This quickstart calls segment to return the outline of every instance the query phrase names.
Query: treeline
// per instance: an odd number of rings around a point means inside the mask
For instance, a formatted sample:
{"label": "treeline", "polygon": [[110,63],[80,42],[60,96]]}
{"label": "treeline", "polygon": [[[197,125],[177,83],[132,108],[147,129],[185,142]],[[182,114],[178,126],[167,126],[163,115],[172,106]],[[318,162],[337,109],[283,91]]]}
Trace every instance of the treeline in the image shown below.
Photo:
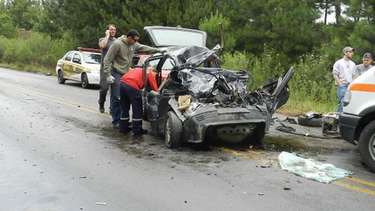
{"label": "treeline", "polygon": [[[374,52],[375,28],[375,0],[265,0],[261,1],[241,0],[103,0],[93,1],[89,0],[0,0],[0,63],[22,63],[53,67],[57,59],[67,50],[78,46],[97,47],[97,39],[104,35],[105,26],[109,23],[114,23],[117,27],[120,35],[131,28],[137,28],[141,33],[144,26],[151,25],[179,26],[204,30],[208,33],[208,48],[220,42],[220,28],[224,28],[224,66],[251,70],[254,81],[251,87],[259,85],[265,79],[279,74],[294,64],[297,72],[291,84],[292,92],[292,102],[305,100],[308,108],[318,105],[323,105],[322,111],[334,106],[334,89],[330,70],[334,61],[341,56],[342,46],[350,45],[357,49],[354,60],[359,63],[361,54],[368,51]],[[335,16],[333,23],[328,17]]]}

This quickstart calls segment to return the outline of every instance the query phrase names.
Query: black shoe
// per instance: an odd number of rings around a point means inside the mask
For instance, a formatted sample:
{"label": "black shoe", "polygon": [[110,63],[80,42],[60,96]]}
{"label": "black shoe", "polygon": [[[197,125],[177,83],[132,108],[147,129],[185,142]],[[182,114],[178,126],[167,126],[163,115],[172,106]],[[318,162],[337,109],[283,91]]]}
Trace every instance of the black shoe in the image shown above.
{"label": "black shoe", "polygon": [[100,113],[104,113],[105,112],[104,103],[99,103],[99,109]]}
{"label": "black shoe", "polygon": [[129,127],[124,129],[120,128],[119,127],[119,131],[124,134],[128,134],[131,130],[131,127],[130,129]]}
{"label": "black shoe", "polygon": [[144,129],[140,129],[142,130],[138,132],[136,132],[132,135],[135,137],[139,137],[143,135],[148,133],[148,131]]}
{"label": "black shoe", "polygon": [[120,128],[118,123],[116,124],[112,124],[113,129],[119,130]]}

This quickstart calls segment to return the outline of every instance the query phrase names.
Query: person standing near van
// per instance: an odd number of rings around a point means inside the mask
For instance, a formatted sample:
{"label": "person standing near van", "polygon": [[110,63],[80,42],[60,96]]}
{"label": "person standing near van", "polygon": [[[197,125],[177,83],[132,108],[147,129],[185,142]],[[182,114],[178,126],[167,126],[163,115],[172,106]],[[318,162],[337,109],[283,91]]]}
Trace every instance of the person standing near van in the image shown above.
{"label": "person standing near van", "polygon": [[349,85],[352,81],[352,77],[356,67],[355,63],[352,60],[353,55],[354,51],[354,48],[348,46],[343,48],[343,58],[340,59],[336,61],[333,67],[332,73],[335,80],[336,88],[336,93],[338,104],[336,112],[342,112],[343,110],[343,99],[347,89]]}
{"label": "person standing near van", "polygon": [[103,71],[103,61],[110,47],[115,40],[116,38],[116,29],[115,25],[111,24],[109,24],[106,29],[105,36],[106,34],[106,36],[99,39],[99,43],[98,44],[101,50],[101,57],[100,78],[100,86],[98,103],[99,105],[99,111],[104,114],[105,110],[104,106],[106,99],[107,93],[109,88],[109,84],[107,83],[107,79]]}
{"label": "person standing near van", "polygon": [[372,62],[373,64],[373,58],[371,53],[367,52],[363,54],[362,60],[362,64],[357,65],[353,74],[353,79],[354,79],[361,75],[365,72],[372,67],[373,67]]}
{"label": "person standing near van", "polygon": [[163,52],[159,49],[137,43],[140,38],[139,32],[133,29],[126,34],[120,37],[114,41],[103,61],[104,68],[103,69],[108,83],[111,83],[111,107],[112,123],[114,128],[119,129],[120,119],[121,113],[122,111],[120,105],[120,80],[123,74],[127,73],[132,61],[134,54],[138,52],[142,52],[146,54],[150,54],[159,52]]}

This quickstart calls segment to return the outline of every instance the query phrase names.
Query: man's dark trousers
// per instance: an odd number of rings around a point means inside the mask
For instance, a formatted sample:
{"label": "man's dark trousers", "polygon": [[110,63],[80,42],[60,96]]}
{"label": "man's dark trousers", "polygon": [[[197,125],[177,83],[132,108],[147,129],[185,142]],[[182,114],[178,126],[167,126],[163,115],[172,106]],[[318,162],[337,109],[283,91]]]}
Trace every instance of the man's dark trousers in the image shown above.
{"label": "man's dark trousers", "polygon": [[107,82],[107,78],[105,76],[103,69],[103,64],[101,64],[100,73],[100,86],[99,97],[98,101],[99,105],[104,106],[104,104],[106,100],[107,93],[109,89],[109,86]]}
{"label": "man's dark trousers", "polygon": [[120,102],[121,106],[121,110],[120,127],[120,131],[124,132],[128,132],[129,130],[129,116],[130,104],[132,107],[132,130],[134,135],[138,135],[142,134],[142,113],[143,115],[142,106],[142,100],[141,91],[133,88],[124,83],[121,83],[120,88],[120,92],[121,98]]}

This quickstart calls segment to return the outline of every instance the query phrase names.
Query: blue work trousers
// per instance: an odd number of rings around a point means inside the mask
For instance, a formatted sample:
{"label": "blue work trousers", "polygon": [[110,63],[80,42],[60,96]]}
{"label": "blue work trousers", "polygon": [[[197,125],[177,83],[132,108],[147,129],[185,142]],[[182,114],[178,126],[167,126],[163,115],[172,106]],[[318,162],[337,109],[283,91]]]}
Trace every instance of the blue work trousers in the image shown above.
{"label": "blue work trousers", "polygon": [[343,103],[344,97],[348,87],[348,84],[341,84],[343,85],[339,85],[337,86],[336,95],[338,103],[337,108],[337,110],[336,111],[341,113],[342,111],[343,113]]}

